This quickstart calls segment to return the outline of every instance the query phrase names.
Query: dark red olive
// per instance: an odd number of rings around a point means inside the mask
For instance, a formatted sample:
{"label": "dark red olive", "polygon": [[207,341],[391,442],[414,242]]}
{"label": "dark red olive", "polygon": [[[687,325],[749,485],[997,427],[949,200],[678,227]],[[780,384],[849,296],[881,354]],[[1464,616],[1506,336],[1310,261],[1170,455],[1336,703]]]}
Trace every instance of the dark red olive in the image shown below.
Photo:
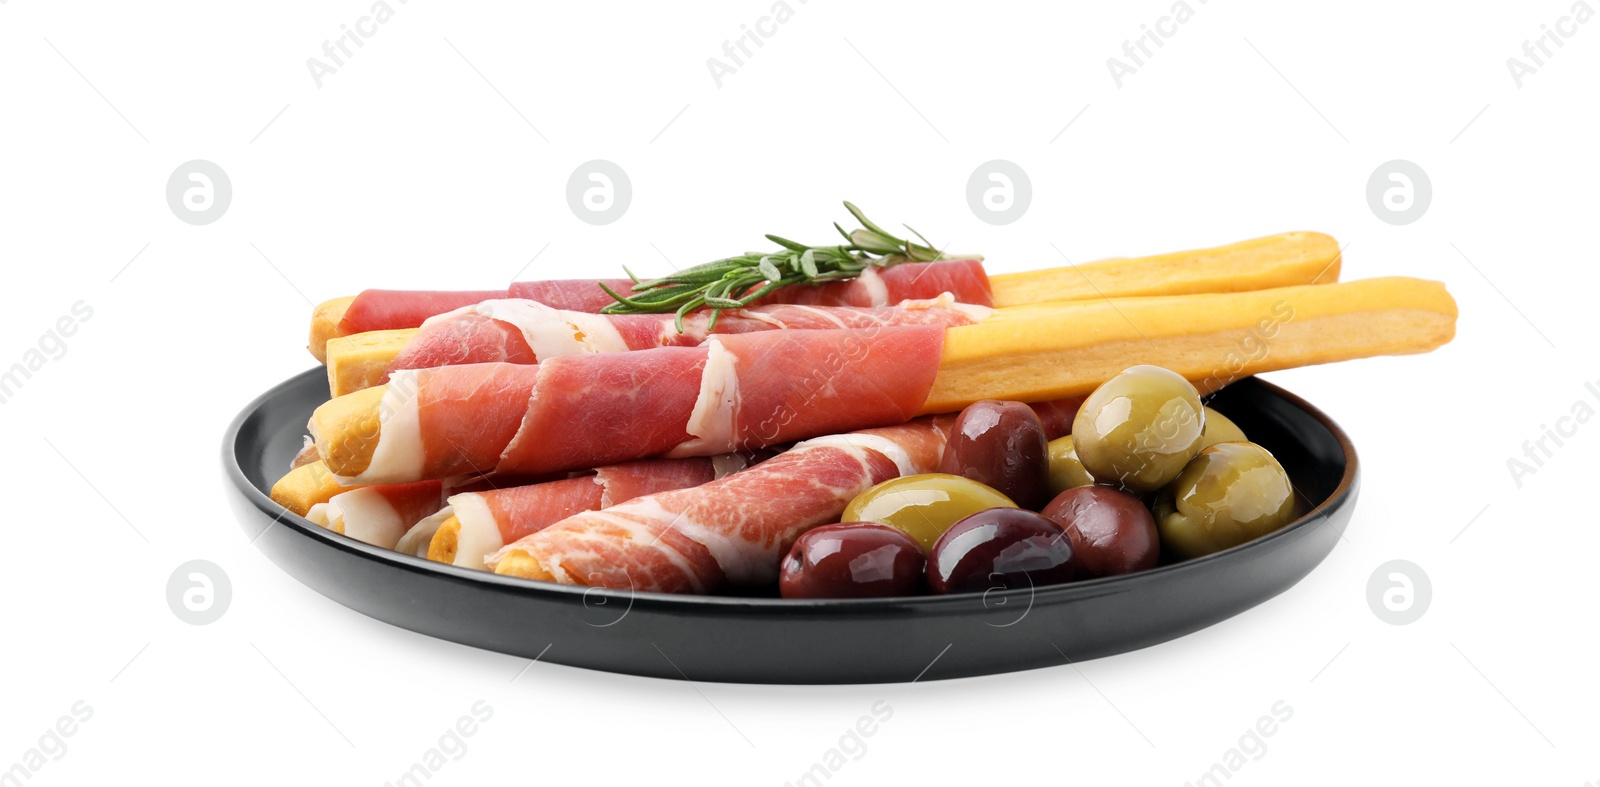
{"label": "dark red olive", "polygon": [[1039,415],[1028,405],[1013,401],[983,400],[966,407],[958,416],[941,462],[940,472],[967,477],[996,489],[1023,508],[1036,510],[1049,501],[1048,458],[1048,440]]}
{"label": "dark red olive", "polygon": [[1086,577],[1114,576],[1154,568],[1159,556],[1159,538],[1153,515],[1137,496],[1107,486],[1095,485],[1068,489],[1059,495],[1044,508],[1043,515],[1061,525],[1070,541],[1077,561]]}
{"label": "dark red olive", "polygon": [[1061,527],[1051,520],[1035,512],[1013,508],[995,508],[976,513],[958,522],[943,534],[934,545],[928,558],[927,575],[930,587],[936,593],[951,593],[1006,588],[1034,587],[1071,581],[1078,574],[1072,548]]}
{"label": "dark red olive", "polygon": [[806,532],[797,540],[782,563],[779,584],[781,597],[795,599],[884,597],[914,595],[920,591],[926,559],[919,543],[901,530],[881,524],[853,522],[818,527]]}

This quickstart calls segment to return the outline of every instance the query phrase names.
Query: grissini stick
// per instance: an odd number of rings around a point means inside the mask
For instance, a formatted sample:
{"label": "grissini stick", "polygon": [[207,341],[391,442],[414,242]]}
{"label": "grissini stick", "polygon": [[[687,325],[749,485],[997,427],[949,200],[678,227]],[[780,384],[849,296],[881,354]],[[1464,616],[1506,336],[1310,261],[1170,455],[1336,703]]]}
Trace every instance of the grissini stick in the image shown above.
{"label": "grissini stick", "polygon": [[[980,262],[972,259],[900,264],[881,271],[869,267],[859,279],[816,286],[791,286],[776,293],[783,301],[836,306],[886,306],[910,299],[928,299],[949,291],[958,301],[1001,308],[1062,300],[1239,291],[1338,281],[1341,255],[1335,239],[1317,232],[1289,232],[1216,247],[1133,258],[1123,258],[987,277]],[[308,349],[321,361],[326,361],[327,340],[368,331],[418,328],[428,317],[485,300],[504,297],[532,299],[556,308],[597,312],[612,301],[590,280],[515,284],[506,291],[439,293],[370,290],[357,296],[332,299],[315,308]],[[630,281],[608,282],[618,292],[626,292]]]}
{"label": "grissini stick", "polygon": [[948,330],[939,370],[923,412],[951,412],[983,397],[1034,401],[1086,394],[1127,367],[1146,363],[1166,367],[1190,379],[1204,396],[1241,377],[1265,372],[1374,356],[1424,353],[1449,342],[1454,336],[1457,306],[1442,283],[1399,276],[1325,285],[1311,285],[1234,293],[1086,301],[1067,309],[1048,306],[1003,311],[978,326]]}
{"label": "grissini stick", "polygon": [[299,516],[306,516],[314,506],[325,503],[336,495],[349,490],[346,486],[340,484],[322,460],[316,460],[293,468],[273,485],[269,495],[273,501]]}
{"label": "grissini stick", "polygon": [[[959,276],[951,278],[957,288],[979,289],[976,282],[992,288],[992,294],[965,292],[965,297],[1000,303],[1003,309],[1055,301],[1242,291],[1337,281],[1340,271],[1340,250],[1333,238],[1315,232],[1296,232],[1263,237],[1218,247],[1139,258],[1110,260],[991,277]],[[664,344],[698,343],[704,338],[707,313],[694,314],[686,328],[693,342],[675,340],[659,327],[672,319],[658,315],[622,315],[607,318],[561,310],[566,317],[555,321],[530,306],[515,307],[516,301],[489,301],[428,318],[422,337],[416,329],[375,331],[328,340],[325,358],[333,397],[385,382],[389,370],[481,361],[531,362],[532,346],[552,332],[559,341],[574,333],[591,335],[590,345],[619,332],[629,337],[628,349],[641,349],[639,325]],[[620,323],[618,332],[603,324],[598,332],[584,327],[597,320]],[[738,312],[734,312],[721,332],[738,331]],[[762,319],[763,308],[746,311],[754,319]],[[553,322],[571,325],[567,330],[550,328]],[[790,287],[800,293],[814,288]]]}
{"label": "grissini stick", "polygon": [[[503,546],[552,523],[582,511],[597,510],[654,492],[697,486],[747,466],[738,454],[721,457],[692,457],[677,459],[646,459],[596,469],[595,474],[529,485],[451,495],[446,508],[418,525],[415,549],[430,560],[482,570],[485,557]],[[419,537],[425,532],[432,532],[424,541]]]}
{"label": "grissini stick", "polygon": [[852,498],[883,480],[937,470],[954,418],[922,417],[901,425],[822,437],[800,443],[788,451],[751,468],[693,488],[656,493],[598,511],[580,513],[517,540],[490,556],[487,565],[498,574],[563,583],[643,591],[709,593],[727,585],[754,585],[775,580],[779,559],[801,533],[817,525],[836,520]]}
{"label": "grissini stick", "polygon": [[1266,236],[1216,247],[1134,258],[1116,258],[1042,270],[991,275],[990,280],[994,304],[1000,308],[1069,300],[1238,292],[1308,284],[1324,284],[1339,281],[1341,252],[1335,239],[1322,233],[1303,231]]}
{"label": "grissini stick", "polygon": [[[1007,308],[1057,301],[1243,291],[1337,281],[1340,271],[1340,249],[1330,236],[1312,232],[1296,232],[1263,237],[1218,247],[1139,258],[1109,260],[1044,270],[996,275],[988,279],[994,301]],[[516,301],[490,301],[429,318],[424,336],[418,337],[419,328],[376,331],[329,339],[325,358],[333,397],[383,383],[390,368],[415,368],[478,361],[507,360],[536,354],[527,349],[550,330],[551,319],[535,319],[530,307],[502,309],[498,316],[492,304]],[[692,315],[687,334],[696,338],[691,342],[672,340],[665,331],[653,330],[666,344],[698,344],[704,337],[707,314]],[[636,325],[671,323],[669,316],[625,315],[609,319],[625,323],[624,332],[636,339]],[[572,330],[554,332],[609,334],[582,330],[585,321],[608,319],[592,315],[583,316],[564,310]],[[721,332],[738,331],[738,312],[732,312]],[[763,308],[746,311],[754,319],[762,319]],[[955,283],[980,281],[975,277],[955,277]],[[644,346],[630,339],[629,350]]]}
{"label": "grissini stick", "polygon": [[[400,548],[406,552],[462,567],[485,568],[484,558],[508,544],[579,512],[605,509],[651,493],[696,487],[745,469],[768,457],[762,451],[754,455],[732,454],[722,456],[640,460],[597,469],[595,474],[525,486],[453,495],[447,508],[417,525]],[[1083,400],[1076,398],[1033,404],[1049,439],[1066,435]],[[860,443],[872,443],[874,438],[862,435],[857,438]],[[908,434],[901,430],[887,430],[896,435]],[[930,454],[924,458],[936,461],[938,457]]]}
{"label": "grissini stick", "polygon": [[680,327],[671,314],[606,315],[555,309],[527,299],[490,300],[431,317],[418,329],[371,332],[329,340],[327,364],[331,395],[338,396],[385,382],[392,371],[489,362],[530,364],[556,357],[586,353],[631,351],[666,346],[697,346],[713,335],[772,330],[864,328],[904,325],[937,325],[945,327],[975,323],[993,312],[989,307],[960,303],[947,293],[935,298],[882,307],[840,307],[781,304],[725,311],[714,321],[706,309],[687,316]]}
{"label": "grissini stick", "polygon": [[[513,283],[507,290],[440,292],[367,290],[357,296],[329,300],[315,309],[308,348],[320,361],[325,360],[325,343],[331,338],[375,330],[417,328],[429,317],[486,300],[506,298],[532,300],[560,310],[596,313],[615,301],[592,279]],[[869,266],[856,278],[806,287],[786,287],[763,300],[768,303],[799,303],[808,305],[867,307],[888,305],[907,300],[930,299],[949,291],[961,302],[989,306],[989,284],[979,259],[961,259],[922,263],[905,263],[881,269]],[[601,280],[616,292],[629,292],[632,280]]]}
{"label": "grissini stick", "polygon": [[313,523],[363,542],[392,550],[400,538],[417,522],[439,511],[445,504],[446,491],[442,481],[432,480],[402,484],[366,486],[348,490],[335,495],[326,502],[315,505],[304,516]]}
{"label": "grissini stick", "polygon": [[[1389,278],[1248,292],[1049,304],[959,328],[899,327],[867,331],[774,331],[711,338],[705,346],[570,356],[535,365],[481,364],[399,372],[392,383],[334,399],[316,410],[309,428],[328,467],[346,484],[395,483],[474,472],[534,474],[591,467],[659,455],[710,455],[905,421],[919,414],[952,412],[986,397],[1035,402],[1084,395],[1129,365],[1154,364],[1174,370],[1209,391],[1240,377],[1266,371],[1363,357],[1426,352],[1452,339],[1457,308],[1441,284],[1413,279]],[[1265,342],[1266,352],[1247,351]]]}

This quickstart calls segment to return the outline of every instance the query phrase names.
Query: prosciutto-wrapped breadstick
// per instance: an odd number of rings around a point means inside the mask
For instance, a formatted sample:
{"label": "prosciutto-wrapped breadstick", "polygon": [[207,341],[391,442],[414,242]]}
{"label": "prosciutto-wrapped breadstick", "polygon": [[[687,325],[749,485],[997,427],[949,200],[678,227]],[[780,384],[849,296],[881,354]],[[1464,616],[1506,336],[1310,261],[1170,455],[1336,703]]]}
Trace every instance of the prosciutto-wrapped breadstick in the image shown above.
{"label": "prosciutto-wrapped breadstick", "polygon": [[[438,292],[367,290],[356,296],[330,300],[318,306],[313,315],[309,349],[320,361],[325,359],[325,345],[329,339],[370,331],[418,328],[428,318],[488,300],[503,299],[532,300],[556,309],[594,314],[616,301],[599,286],[602,282],[621,294],[630,291],[634,282],[628,279],[547,281],[515,283],[505,290]],[[906,263],[882,269],[868,267],[855,279],[781,290],[764,299],[765,303],[800,303],[819,306],[880,307],[909,300],[932,299],[947,291],[963,303],[990,306],[989,283],[979,261],[970,259],[917,263]]]}
{"label": "prosciutto-wrapped breadstick", "polygon": [[908,424],[809,440],[757,466],[696,487],[648,495],[597,511],[577,514],[522,538],[492,555],[487,562],[496,573],[563,583],[642,591],[706,593],[728,585],[766,584],[776,578],[779,559],[799,535],[814,526],[836,521],[850,500],[876,483],[903,475],[930,472],[938,467],[953,417],[920,418]]}
{"label": "prosciutto-wrapped breadstick", "polygon": [[1423,352],[1447,342],[1454,334],[1455,304],[1439,283],[1400,278],[1227,294],[1094,301],[1017,310],[972,326],[819,331],[771,331],[710,337],[704,346],[565,356],[534,365],[480,364],[398,372],[389,384],[334,399],[316,410],[309,427],[328,466],[345,484],[395,483],[471,473],[538,473],[586,468],[660,455],[705,456],[905,421],[919,414],[952,412],[982,398],[1040,401],[1083,395],[1128,366],[1144,363],[1165,366],[1212,390],[1233,379],[1264,371],[1375,355]]}
{"label": "prosciutto-wrapped breadstick", "polygon": [[417,522],[439,511],[445,502],[444,484],[437,479],[403,484],[379,485],[356,488],[334,495],[328,502],[315,504],[305,515],[309,521],[363,542],[392,550],[401,537]]}
{"label": "prosciutto-wrapped breadstick", "polygon": [[[1315,232],[1289,232],[1216,247],[1134,258],[1120,258],[988,277],[977,259],[901,264],[884,269],[868,268],[859,279],[813,286],[793,286],[778,291],[764,301],[840,306],[884,306],[910,299],[927,299],[947,291],[964,303],[1003,307],[1070,300],[1243,291],[1338,281],[1340,270],[1340,249],[1334,238]],[[421,292],[370,290],[356,296],[328,300],[314,311],[309,350],[321,361],[325,360],[325,345],[330,339],[370,331],[417,328],[429,317],[489,299],[524,298],[565,310],[597,312],[614,301],[592,280],[515,283],[505,291]],[[619,293],[627,293],[633,283],[627,279],[604,281]]]}
{"label": "prosciutto-wrapped breadstick", "polygon": [[598,510],[651,493],[697,486],[745,466],[746,461],[737,455],[730,456],[640,460],[601,468],[591,475],[530,485],[458,494],[450,497],[447,507],[417,524],[397,546],[398,550],[459,566],[482,569],[485,557],[504,545],[582,511]]}
{"label": "prosciutto-wrapped breadstick", "polygon": [[772,331],[712,337],[703,347],[669,347],[633,352],[563,356],[535,365],[479,364],[397,372],[389,385],[334,400],[315,412],[311,430],[328,465],[347,484],[393,483],[474,473],[533,474],[586,468],[655,456],[711,456],[871,425],[901,423],[913,417],[931,389],[944,332],[935,326],[867,330]]}
{"label": "prosciutto-wrapped breadstick", "polygon": [[[698,346],[713,334],[735,334],[769,330],[867,328],[912,325],[956,326],[976,323],[994,312],[988,307],[959,303],[948,292],[936,298],[874,308],[809,306],[786,304],[725,311],[712,326],[710,312],[700,311],[685,318],[682,332],[677,329],[674,315],[603,315],[553,309],[531,300],[491,300],[429,318],[394,357],[379,382],[387,382],[387,372],[484,362],[532,363],[568,355],[639,350],[667,346]],[[342,359],[329,355],[330,380]],[[377,361],[369,352],[364,358]]]}
{"label": "prosciutto-wrapped breadstick", "polygon": [[340,484],[334,475],[320,459],[301,463],[297,457],[296,463],[288,473],[276,482],[270,492],[271,499],[297,515],[306,516],[314,506],[326,502],[336,495],[348,490],[347,486]]}

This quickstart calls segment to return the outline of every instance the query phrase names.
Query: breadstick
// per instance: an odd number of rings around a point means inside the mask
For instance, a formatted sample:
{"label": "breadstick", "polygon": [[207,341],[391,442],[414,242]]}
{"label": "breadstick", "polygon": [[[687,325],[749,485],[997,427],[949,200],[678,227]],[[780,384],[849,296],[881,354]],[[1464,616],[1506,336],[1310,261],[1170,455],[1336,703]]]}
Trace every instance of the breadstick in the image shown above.
{"label": "breadstick", "polygon": [[396,329],[366,332],[327,340],[325,358],[331,395],[335,397],[372,387],[383,382],[388,372],[389,365],[419,329]]}
{"label": "breadstick", "polygon": [[294,468],[274,484],[270,492],[271,499],[297,515],[306,516],[315,505],[328,502],[331,498],[350,489],[339,484],[323,461],[318,460]]}
{"label": "breadstick", "polygon": [[[1208,292],[1231,292],[1338,281],[1340,269],[1339,245],[1333,238],[1317,232],[1292,232],[1248,240],[1224,246],[1133,258],[1123,258],[987,277],[993,306],[999,308],[1056,301],[1111,297],[1174,295]],[[350,296],[326,301],[314,311],[309,349],[318,360],[326,363],[329,352],[325,345],[331,339],[346,335],[340,325],[356,296]],[[557,308],[576,308],[577,304],[561,304],[557,298],[549,298]],[[513,285],[507,295],[519,298],[519,285]],[[487,295],[464,303],[504,296]],[[526,287],[531,296],[537,288]],[[981,289],[981,279],[974,283]]]}
{"label": "breadstick", "polygon": [[[1419,353],[1452,339],[1457,307],[1440,283],[1390,277],[1344,284],[1312,285],[1250,292],[1073,302],[1004,311],[1003,317],[944,330],[927,355],[894,355],[917,348],[926,328],[891,328],[861,333],[861,353],[838,356],[819,346],[815,358],[752,356],[748,363],[788,363],[795,368],[794,394],[803,386],[824,398],[798,396],[791,410],[774,413],[769,443],[805,437],[811,427],[863,421],[896,422],[888,411],[901,406],[898,396],[915,395],[903,415],[952,412],[983,398],[1038,401],[1082,395],[1129,366],[1148,363],[1173,369],[1209,392],[1243,376],[1265,371],[1380,355]],[[390,483],[438,476],[434,473],[490,470],[519,434],[525,442],[502,472],[543,472],[644,458],[671,449],[680,457],[711,449],[729,439],[716,415],[717,390],[735,367],[733,360],[720,361],[716,372],[685,365],[702,356],[692,347],[562,358],[534,367],[507,364],[427,370],[450,383],[436,394],[472,407],[450,408],[454,426],[436,420],[419,427],[416,389],[380,386],[335,399],[318,408],[309,427],[330,470],[355,482]],[[556,387],[530,403],[529,395],[545,372],[562,377],[569,392],[593,374],[630,376],[650,386],[593,386],[578,400]],[[839,409],[840,384],[861,385],[865,374],[884,389],[872,412]],[[518,426],[530,404],[543,409],[535,431],[581,429],[562,442],[559,461],[542,438],[527,436]],[[824,331],[741,334],[747,345],[774,339],[798,353]],[[692,426],[715,439],[674,445],[682,426],[660,422],[664,418],[692,419],[690,407],[712,414]],[[766,412],[746,402],[745,427],[767,432]],[[388,458],[382,468],[364,476],[392,425]],[[450,446],[435,445],[424,457],[425,434],[452,435]],[[603,416],[604,437],[573,426]],[[652,448],[618,446],[620,437],[648,439]],[[461,468],[460,442],[471,441],[474,458]],[[899,343],[875,355],[871,343]],[[848,335],[828,338],[849,345]],[[647,364],[661,374],[638,372]]]}
{"label": "breadstick", "polygon": [[994,275],[989,278],[996,308],[1069,300],[1238,292],[1308,284],[1326,284],[1338,281],[1341,261],[1340,249],[1334,238],[1318,232],[1291,232],[1243,241],[1223,246],[1135,258],[1118,258],[1035,271]]}
{"label": "breadstick", "polygon": [[1310,285],[1237,293],[1084,301],[1065,307],[1051,305],[1003,311],[981,325],[948,330],[937,377],[923,412],[949,412],[984,397],[1033,401],[1083,395],[1129,366],[1152,363],[1186,376],[1206,395],[1234,380],[1256,373],[1365,357],[1428,352],[1453,338],[1457,307],[1441,283],[1396,277],[1323,285]]}

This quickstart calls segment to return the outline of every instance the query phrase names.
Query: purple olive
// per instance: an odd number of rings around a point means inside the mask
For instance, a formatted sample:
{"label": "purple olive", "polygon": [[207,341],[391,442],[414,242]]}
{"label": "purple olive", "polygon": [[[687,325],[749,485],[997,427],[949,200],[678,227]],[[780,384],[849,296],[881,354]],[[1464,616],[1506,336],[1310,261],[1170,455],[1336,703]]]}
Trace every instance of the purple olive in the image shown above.
{"label": "purple olive", "polygon": [[1037,510],[1050,500],[1048,449],[1048,440],[1039,415],[1028,405],[1013,401],[983,400],[966,407],[958,416],[941,462],[940,472],[965,477],[996,489],[1023,508]]}
{"label": "purple olive", "polygon": [[1108,486],[1094,485],[1068,489],[1056,497],[1041,513],[1064,528],[1078,563],[1086,577],[1113,576],[1154,568],[1159,558],[1159,537],[1154,519],[1150,511],[1138,497]]}
{"label": "purple olive", "polygon": [[930,587],[936,593],[951,593],[1006,588],[1034,587],[1072,581],[1078,573],[1072,547],[1062,528],[1053,521],[1035,512],[1013,508],[995,508],[976,513],[956,523],[937,540],[928,559],[927,574]]}
{"label": "purple olive", "polygon": [[914,595],[920,591],[926,559],[919,543],[901,530],[881,524],[854,522],[817,527],[801,535],[782,562],[778,589],[782,597],[794,599],[845,598],[869,598]]}

